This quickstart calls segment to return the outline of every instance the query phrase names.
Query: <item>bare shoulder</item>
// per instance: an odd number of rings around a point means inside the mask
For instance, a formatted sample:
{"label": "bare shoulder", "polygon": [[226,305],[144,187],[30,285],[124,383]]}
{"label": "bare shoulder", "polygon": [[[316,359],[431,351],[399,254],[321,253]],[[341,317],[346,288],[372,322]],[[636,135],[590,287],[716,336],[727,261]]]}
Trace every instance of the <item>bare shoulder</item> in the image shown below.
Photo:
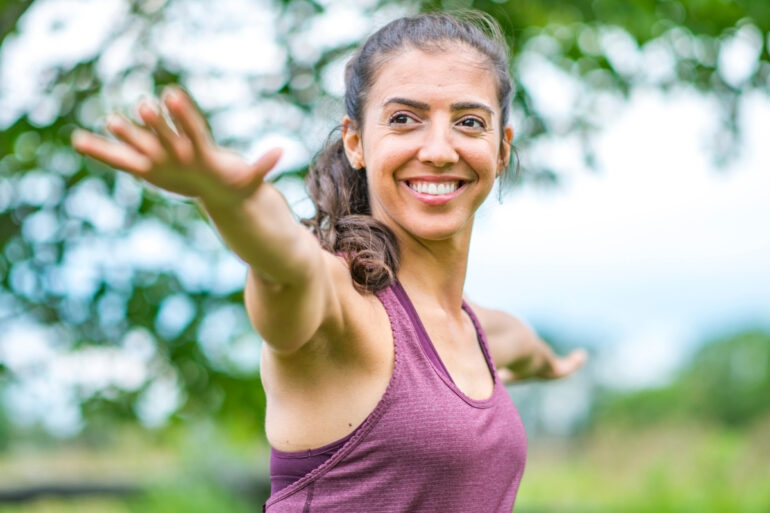
{"label": "bare shoulder", "polygon": [[[308,343],[295,352],[283,353],[273,351],[266,343],[263,347],[263,358],[260,373],[267,397],[266,427],[268,438],[274,446],[282,450],[300,450],[322,446],[348,434],[351,426],[359,425],[374,408],[386,389],[392,374],[394,362],[394,349],[388,316],[376,295],[361,293],[354,287],[346,265],[343,259],[327,253],[322,266],[334,287],[330,299],[336,303],[335,312],[323,323]],[[315,419],[310,428],[307,423],[308,418]]]}
{"label": "bare shoulder", "polygon": [[319,341],[329,349],[331,356],[342,361],[357,361],[364,364],[372,358],[380,359],[381,340],[390,333],[390,324],[382,303],[375,294],[360,291],[355,287],[347,264],[342,257],[325,252],[326,267],[333,283],[339,312],[336,323],[328,327],[322,326],[318,334]]}
{"label": "bare shoulder", "polygon": [[362,292],[354,286],[347,264],[342,257],[323,251],[321,270],[329,282],[331,293],[328,298],[329,314],[311,339],[295,354],[282,356],[283,365],[312,366],[323,372],[323,367],[329,366],[335,370],[340,370],[340,366],[368,366],[382,358],[382,345],[380,341],[390,333],[390,324],[383,306],[375,294]]}
{"label": "bare shoulder", "polygon": [[[392,375],[394,363],[394,348],[388,315],[376,295],[361,293],[354,287],[347,266],[342,258],[326,253],[323,258],[323,268],[334,287],[330,299],[336,303],[335,312],[321,326],[308,343],[295,352],[288,354],[273,351],[265,343],[260,373],[267,397],[266,428],[267,436],[273,446],[281,450],[302,450],[323,446],[350,433],[351,426],[358,426],[375,407],[384,394]],[[306,419],[314,419],[310,425]]]}

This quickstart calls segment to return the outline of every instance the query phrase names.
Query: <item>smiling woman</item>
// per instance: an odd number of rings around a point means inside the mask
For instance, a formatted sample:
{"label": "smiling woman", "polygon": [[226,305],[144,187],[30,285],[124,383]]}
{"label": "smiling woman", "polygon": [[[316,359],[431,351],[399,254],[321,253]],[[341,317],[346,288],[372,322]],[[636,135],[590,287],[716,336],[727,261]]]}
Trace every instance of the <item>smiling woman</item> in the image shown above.
{"label": "smiling woman", "polygon": [[371,192],[373,217],[387,224],[396,234],[402,248],[412,239],[447,240],[457,237],[469,239],[473,215],[490,191],[497,176],[507,168],[512,131],[509,125],[501,129],[501,111],[494,73],[478,64],[488,59],[484,54],[461,43],[453,43],[438,53],[415,48],[405,50],[388,60],[377,73],[367,97],[367,108],[360,124],[347,118],[343,121],[343,138],[349,159],[365,162]]}
{"label": "smiling woman", "polygon": [[262,179],[281,157],[274,149],[252,164],[216,145],[189,97],[179,89],[170,90],[163,99],[174,126],[167,122],[158,107],[144,102],[138,109],[143,125],[115,116],[107,123],[118,142],[81,131],[73,137],[77,150],[169,190],[198,199],[230,247],[249,265],[244,301],[252,323],[264,339],[261,374],[267,398],[266,432],[273,449],[271,460],[272,493],[266,511],[512,511],[526,459],[526,437],[517,411],[503,385],[503,376],[557,378],[574,372],[586,357],[581,351],[560,360],[524,323],[504,314],[472,306],[462,297],[474,215],[500,175],[508,169],[513,130],[507,123],[511,89],[505,46],[476,25],[442,13],[397,19],[370,37],[348,63],[346,74],[346,112],[338,139],[331,141],[309,169],[308,186],[317,214],[299,226],[278,190]]}

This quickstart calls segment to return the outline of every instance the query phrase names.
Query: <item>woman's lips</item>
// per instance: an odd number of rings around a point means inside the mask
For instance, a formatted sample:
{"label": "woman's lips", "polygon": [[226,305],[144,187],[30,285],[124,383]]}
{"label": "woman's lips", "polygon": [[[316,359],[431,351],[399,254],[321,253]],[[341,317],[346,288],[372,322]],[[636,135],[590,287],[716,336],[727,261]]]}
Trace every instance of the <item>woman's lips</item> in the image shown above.
{"label": "woman's lips", "polygon": [[464,190],[466,182],[457,179],[442,177],[417,178],[406,180],[401,182],[413,196],[423,203],[433,206],[445,204],[455,198]]}

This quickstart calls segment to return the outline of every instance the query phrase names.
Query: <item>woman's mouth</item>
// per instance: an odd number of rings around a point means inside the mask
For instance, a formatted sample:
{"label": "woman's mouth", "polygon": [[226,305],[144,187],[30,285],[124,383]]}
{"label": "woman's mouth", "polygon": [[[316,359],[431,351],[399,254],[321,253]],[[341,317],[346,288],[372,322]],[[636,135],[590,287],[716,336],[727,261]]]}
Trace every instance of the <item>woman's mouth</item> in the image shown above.
{"label": "woman's mouth", "polygon": [[459,195],[465,188],[467,182],[457,179],[443,180],[443,181],[419,179],[412,179],[402,182],[413,196],[418,200],[426,205],[435,206],[446,204]]}
{"label": "woman's mouth", "polygon": [[441,196],[453,193],[459,188],[461,184],[460,181],[432,182],[414,180],[416,181],[407,181],[408,187],[418,193],[436,196]]}

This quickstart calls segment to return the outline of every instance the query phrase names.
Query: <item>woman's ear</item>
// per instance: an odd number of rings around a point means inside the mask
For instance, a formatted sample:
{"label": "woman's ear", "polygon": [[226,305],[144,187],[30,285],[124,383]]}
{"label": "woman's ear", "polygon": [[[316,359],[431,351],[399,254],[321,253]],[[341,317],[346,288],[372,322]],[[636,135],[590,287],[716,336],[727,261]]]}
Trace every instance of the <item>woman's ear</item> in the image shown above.
{"label": "woman's ear", "polygon": [[360,132],[355,122],[346,115],[342,121],[342,139],[345,152],[350,165],[355,169],[359,170],[365,168],[365,162],[363,156],[362,140]]}
{"label": "woman's ear", "polygon": [[508,166],[510,161],[511,147],[514,136],[514,132],[511,125],[506,125],[503,129],[499,160],[499,165],[497,175],[498,176],[503,173]]}

